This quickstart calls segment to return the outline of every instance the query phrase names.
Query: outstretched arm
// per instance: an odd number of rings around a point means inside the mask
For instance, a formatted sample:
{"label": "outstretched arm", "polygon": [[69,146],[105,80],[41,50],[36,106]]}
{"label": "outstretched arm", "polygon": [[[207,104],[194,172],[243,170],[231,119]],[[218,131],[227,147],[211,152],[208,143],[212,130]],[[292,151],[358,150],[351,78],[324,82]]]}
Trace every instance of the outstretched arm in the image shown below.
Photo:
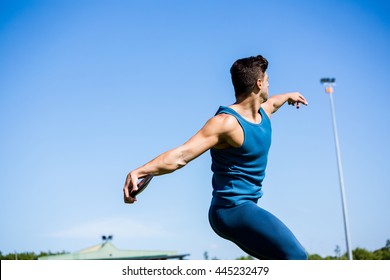
{"label": "outstretched arm", "polygon": [[178,147],[163,153],[144,165],[130,172],[127,176],[124,188],[124,197],[125,203],[132,203],[137,200],[129,195],[132,190],[137,190],[137,185],[139,178],[142,178],[150,174],[155,176],[170,173],[185,166],[188,163],[202,154],[206,151],[220,142],[228,132],[229,128],[225,123],[224,119],[219,116],[215,116],[209,120],[199,132],[198,132],[185,143]]}
{"label": "outstretched arm", "polygon": [[298,109],[300,108],[300,104],[308,105],[308,103],[303,95],[298,92],[291,92],[289,93],[281,94],[272,96],[264,103],[262,105],[263,109],[268,113],[266,114],[270,115],[275,112],[288,101],[289,106],[290,105],[296,106],[297,110]]}

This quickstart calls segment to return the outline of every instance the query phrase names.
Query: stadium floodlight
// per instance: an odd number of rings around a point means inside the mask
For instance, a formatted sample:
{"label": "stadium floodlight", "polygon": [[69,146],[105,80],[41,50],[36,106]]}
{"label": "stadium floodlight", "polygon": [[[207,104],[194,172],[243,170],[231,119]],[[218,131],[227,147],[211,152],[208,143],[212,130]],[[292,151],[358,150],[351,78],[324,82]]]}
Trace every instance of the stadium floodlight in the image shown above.
{"label": "stadium floodlight", "polygon": [[109,241],[111,241],[113,239],[113,235],[105,236],[104,234],[102,237],[103,242],[106,243]]}
{"label": "stadium floodlight", "polygon": [[340,187],[342,206],[343,211],[344,227],[345,232],[346,246],[348,254],[348,257],[351,261],[353,258],[350,243],[348,223],[348,219],[346,202],[345,197],[344,182],[342,166],[341,160],[340,151],[336,121],[336,117],[334,108],[333,95],[335,83],[335,78],[323,78],[319,81],[324,85],[326,93],[329,94],[330,99],[331,113],[332,111],[333,129],[335,142],[338,170]]}

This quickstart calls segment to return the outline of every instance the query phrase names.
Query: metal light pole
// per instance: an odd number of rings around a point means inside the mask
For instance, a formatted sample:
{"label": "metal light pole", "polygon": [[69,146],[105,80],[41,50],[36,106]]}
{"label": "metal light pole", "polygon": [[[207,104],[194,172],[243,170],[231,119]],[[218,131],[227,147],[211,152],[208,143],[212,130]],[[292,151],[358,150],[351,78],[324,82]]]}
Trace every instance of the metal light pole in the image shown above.
{"label": "metal light pole", "polygon": [[336,119],[333,100],[333,95],[335,83],[335,78],[322,78],[320,82],[325,86],[325,90],[328,95],[329,93],[331,110],[332,113],[333,127],[335,143],[337,159],[339,178],[341,196],[343,213],[346,244],[348,255],[348,257],[351,261],[353,258],[350,243],[348,224],[347,209],[345,197],[344,183],[340,151],[338,136],[336,123]]}

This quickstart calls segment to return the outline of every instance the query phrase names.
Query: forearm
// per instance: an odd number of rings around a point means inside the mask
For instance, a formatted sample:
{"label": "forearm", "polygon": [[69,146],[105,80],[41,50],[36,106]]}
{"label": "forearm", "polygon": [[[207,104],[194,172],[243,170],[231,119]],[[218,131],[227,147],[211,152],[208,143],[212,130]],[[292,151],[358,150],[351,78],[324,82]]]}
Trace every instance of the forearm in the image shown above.
{"label": "forearm", "polygon": [[170,173],[184,166],[186,163],[183,159],[181,147],[165,152],[154,159],[140,167],[132,171],[127,175],[124,188],[124,199],[125,203],[134,203],[137,199],[131,195],[132,192],[138,190],[139,179],[146,177],[148,175],[153,175],[155,176]]}
{"label": "forearm", "polygon": [[180,147],[173,149],[168,151],[158,156],[154,159],[133,171],[137,173],[139,179],[143,177],[150,174],[156,176],[171,173],[180,168],[186,165],[187,162],[183,158],[182,153]]}
{"label": "forearm", "polygon": [[292,93],[286,93],[284,94],[280,94],[272,96],[266,101],[269,102],[269,103],[272,109],[272,113],[275,112],[286,103],[289,99]]}

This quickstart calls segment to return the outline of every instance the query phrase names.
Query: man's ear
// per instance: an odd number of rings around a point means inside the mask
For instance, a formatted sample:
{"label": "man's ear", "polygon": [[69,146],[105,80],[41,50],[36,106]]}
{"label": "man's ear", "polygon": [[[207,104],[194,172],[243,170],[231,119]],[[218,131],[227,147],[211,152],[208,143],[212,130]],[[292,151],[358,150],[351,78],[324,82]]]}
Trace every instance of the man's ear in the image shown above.
{"label": "man's ear", "polygon": [[261,79],[257,79],[256,84],[257,89],[260,90],[262,86],[262,80]]}

